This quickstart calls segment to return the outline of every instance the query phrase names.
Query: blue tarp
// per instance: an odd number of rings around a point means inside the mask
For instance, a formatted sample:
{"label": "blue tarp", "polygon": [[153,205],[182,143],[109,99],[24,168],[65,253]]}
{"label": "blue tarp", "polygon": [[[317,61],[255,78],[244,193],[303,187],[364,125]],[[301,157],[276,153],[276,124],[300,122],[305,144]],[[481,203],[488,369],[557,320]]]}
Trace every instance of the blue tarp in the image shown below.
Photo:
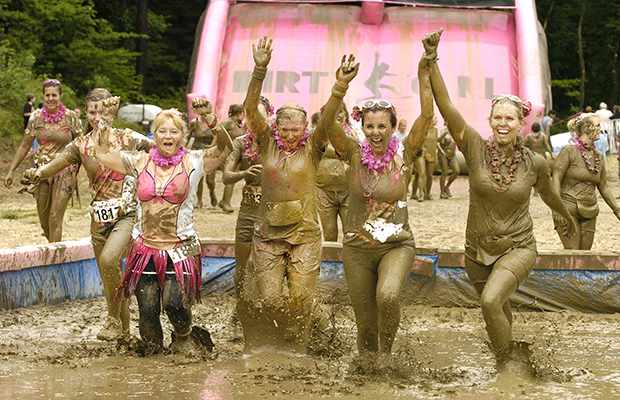
{"label": "blue tarp", "polygon": [[[514,304],[548,311],[567,309],[585,312],[608,313],[620,312],[620,272],[607,271],[541,270],[535,270],[511,299]],[[103,295],[103,289],[95,259],[0,273],[0,308],[13,309],[41,303],[54,304],[69,300],[86,299]],[[478,296],[469,282],[464,268],[444,267],[437,266],[437,256],[422,256],[435,260],[433,276],[429,277],[412,273],[403,292],[403,299],[405,303],[447,307],[478,307]],[[235,258],[205,258],[202,266],[203,294],[219,291],[232,291],[234,286]],[[318,284],[322,298],[328,301],[332,295],[348,301],[347,286],[341,262],[323,262]]]}

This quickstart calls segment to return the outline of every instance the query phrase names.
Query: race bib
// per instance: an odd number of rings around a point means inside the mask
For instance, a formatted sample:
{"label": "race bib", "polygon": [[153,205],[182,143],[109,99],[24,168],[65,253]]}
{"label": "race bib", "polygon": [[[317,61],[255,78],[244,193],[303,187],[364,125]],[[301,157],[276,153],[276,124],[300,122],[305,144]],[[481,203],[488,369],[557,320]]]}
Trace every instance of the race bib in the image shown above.
{"label": "race bib", "polygon": [[92,206],[93,208],[92,213],[92,217],[95,222],[103,223],[107,223],[115,221],[123,214],[124,210],[124,202],[121,198],[112,199],[103,201],[94,201]]}
{"label": "race bib", "polygon": [[251,186],[247,185],[243,187],[242,200],[241,204],[245,205],[256,206],[260,205],[261,199],[261,186]]}
{"label": "race bib", "polygon": [[173,263],[177,263],[182,261],[186,259],[200,254],[201,250],[200,244],[196,239],[196,241],[183,245],[173,249],[167,250],[168,253]]}

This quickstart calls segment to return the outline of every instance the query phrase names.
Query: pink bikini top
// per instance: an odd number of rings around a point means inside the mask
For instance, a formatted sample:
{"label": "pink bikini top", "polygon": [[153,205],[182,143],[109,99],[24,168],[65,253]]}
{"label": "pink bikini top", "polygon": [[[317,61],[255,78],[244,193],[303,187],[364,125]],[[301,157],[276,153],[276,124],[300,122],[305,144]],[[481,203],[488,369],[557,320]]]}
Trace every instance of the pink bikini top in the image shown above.
{"label": "pink bikini top", "polygon": [[[187,198],[189,191],[189,178],[183,162],[181,162],[175,166],[172,172],[171,177],[165,184],[162,190],[156,193],[155,183],[155,179],[148,170],[148,165],[153,162],[150,159],[138,179],[137,196],[141,202],[147,202],[159,197],[172,204],[181,204]],[[176,168],[181,168],[183,171],[175,176]],[[158,168],[154,164],[154,171]]]}

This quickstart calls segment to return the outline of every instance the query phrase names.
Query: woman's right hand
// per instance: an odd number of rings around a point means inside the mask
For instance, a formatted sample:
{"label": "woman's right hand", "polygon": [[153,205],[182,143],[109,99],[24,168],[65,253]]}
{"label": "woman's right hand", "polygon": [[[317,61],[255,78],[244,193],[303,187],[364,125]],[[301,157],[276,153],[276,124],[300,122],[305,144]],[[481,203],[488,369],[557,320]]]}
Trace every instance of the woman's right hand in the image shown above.
{"label": "woman's right hand", "polygon": [[336,73],[336,77],[338,82],[344,86],[346,86],[354,79],[357,74],[359,70],[359,62],[355,62],[355,57],[352,53],[347,60],[347,56],[345,55],[342,57],[341,64]]}
{"label": "woman's right hand", "polygon": [[5,177],[4,179],[4,183],[7,188],[12,188],[13,184],[13,172],[11,171],[9,171]]}
{"label": "woman's right hand", "polygon": [[120,96],[115,96],[110,98],[102,100],[102,118],[112,119],[118,110],[120,102]]}
{"label": "woman's right hand", "polygon": [[273,50],[271,46],[273,39],[268,39],[266,35],[264,38],[259,40],[257,45],[252,44],[253,55],[254,61],[256,66],[263,68],[267,67],[270,61],[272,52]]}

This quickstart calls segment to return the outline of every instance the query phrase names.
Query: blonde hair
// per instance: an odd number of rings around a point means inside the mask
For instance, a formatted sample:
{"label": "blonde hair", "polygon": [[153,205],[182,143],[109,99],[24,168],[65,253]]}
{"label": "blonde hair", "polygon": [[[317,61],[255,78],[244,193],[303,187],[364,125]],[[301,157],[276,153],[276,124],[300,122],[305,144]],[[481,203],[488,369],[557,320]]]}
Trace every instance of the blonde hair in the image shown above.
{"label": "blonde hair", "polygon": [[598,118],[597,114],[591,113],[584,113],[569,121],[568,126],[571,131],[578,137],[586,133],[589,136],[597,132],[598,129],[592,120],[594,116]]}
{"label": "blonde hair", "polygon": [[187,132],[187,124],[183,118],[182,114],[176,109],[168,109],[160,112],[155,118],[152,125],[152,132],[156,132],[157,130],[166,120],[171,119],[177,128],[183,132],[184,136]]}

